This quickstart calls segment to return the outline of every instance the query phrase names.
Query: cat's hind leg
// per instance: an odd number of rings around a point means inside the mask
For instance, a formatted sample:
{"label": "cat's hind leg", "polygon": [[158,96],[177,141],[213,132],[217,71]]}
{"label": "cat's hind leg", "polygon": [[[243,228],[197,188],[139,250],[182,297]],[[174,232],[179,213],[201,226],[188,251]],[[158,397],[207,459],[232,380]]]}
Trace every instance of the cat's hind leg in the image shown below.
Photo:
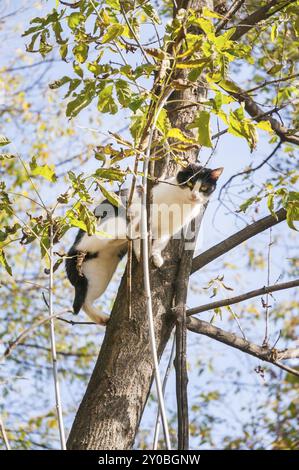
{"label": "cat's hind leg", "polygon": [[106,325],[109,319],[109,316],[104,314],[99,313],[97,309],[91,304],[93,303],[86,299],[83,305],[83,309],[85,313],[89,316],[91,320],[98,324],[102,325]]}
{"label": "cat's hind leg", "polygon": [[158,268],[162,267],[163,263],[164,265],[164,260],[162,255],[162,251],[164,250],[168,243],[169,239],[169,237],[165,237],[158,239],[154,239],[152,245],[152,249],[151,253],[153,264]]}
{"label": "cat's hind leg", "polygon": [[92,304],[105,292],[119,261],[118,255],[110,256],[106,249],[106,257],[103,253],[98,253],[97,257],[84,262],[82,267],[82,271],[87,280],[87,291],[84,302],[82,307],[86,314],[95,322],[102,325],[108,324],[109,316],[101,313]]}

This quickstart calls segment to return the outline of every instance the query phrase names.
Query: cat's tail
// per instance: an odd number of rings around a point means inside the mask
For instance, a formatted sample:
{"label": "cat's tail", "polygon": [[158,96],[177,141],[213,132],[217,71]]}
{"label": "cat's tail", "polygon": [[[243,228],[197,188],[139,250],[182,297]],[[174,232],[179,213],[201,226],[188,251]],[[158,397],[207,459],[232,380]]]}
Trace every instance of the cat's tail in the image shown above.
{"label": "cat's tail", "polygon": [[86,278],[85,277],[81,277],[80,282],[75,284],[75,296],[73,304],[73,312],[76,316],[77,315],[81,309],[84,303],[86,297],[87,291],[87,286],[88,282]]}
{"label": "cat's tail", "polygon": [[109,319],[109,316],[99,313],[95,307],[90,302],[86,301],[85,301],[83,305],[83,309],[87,315],[91,318],[91,320],[98,324],[105,325],[106,325]]}

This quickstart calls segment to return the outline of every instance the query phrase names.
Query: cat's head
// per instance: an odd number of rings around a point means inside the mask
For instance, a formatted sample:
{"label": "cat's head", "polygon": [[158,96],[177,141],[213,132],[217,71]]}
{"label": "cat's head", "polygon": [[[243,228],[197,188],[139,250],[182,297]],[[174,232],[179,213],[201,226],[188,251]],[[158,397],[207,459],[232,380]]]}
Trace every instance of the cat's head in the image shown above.
{"label": "cat's head", "polygon": [[187,167],[179,171],[176,178],[178,183],[180,187],[184,190],[188,189],[187,196],[191,201],[203,202],[208,199],[210,195],[214,192],[218,178],[219,178],[223,171],[223,168],[211,169],[203,167],[197,164],[189,164]]}

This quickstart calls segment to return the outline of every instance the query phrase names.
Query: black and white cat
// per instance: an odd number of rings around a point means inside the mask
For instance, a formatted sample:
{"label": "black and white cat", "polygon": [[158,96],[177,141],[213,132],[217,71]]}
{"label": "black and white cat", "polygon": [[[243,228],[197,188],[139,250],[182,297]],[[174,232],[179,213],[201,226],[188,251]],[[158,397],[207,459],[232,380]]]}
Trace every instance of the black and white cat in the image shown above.
{"label": "black and white cat", "polygon": [[[113,206],[106,200],[100,203],[95,210],[95,215],[98,219],[97,233],[90,236],[80,229],[66,259],[66,270],[68,278],[75,289],[75,297],[73,305],[74,314],[78,314],[81,307],[93,321],[105,325],[110,317],[99,313],[93,304],[105,291],[121,259],[127,251],[128,233],[133,240],[133,249],[138,262],[140,258],[141,247],[140,234],[141,197],[142,187],[137,187],[130,208],[130,231],[129,229],[125,210],[128,191],[124,189],[118,193],[123,201],[123,206],[122,210]],[[167,245],[171,237],[176,235],[180,238],[182,228],[187,226],[200,212],[204,204],[206,204],[216,187],[216,183],[224,168],[210,169],[204,168],[196,164],[192,164],[178,172],[176,176],[160,182],[153,187],[151,215],[152,237],[151,257],[155,267],[160,268],[164,262],[162,252]],[[83,254],[83,263],[78,263],[78,257]]]}

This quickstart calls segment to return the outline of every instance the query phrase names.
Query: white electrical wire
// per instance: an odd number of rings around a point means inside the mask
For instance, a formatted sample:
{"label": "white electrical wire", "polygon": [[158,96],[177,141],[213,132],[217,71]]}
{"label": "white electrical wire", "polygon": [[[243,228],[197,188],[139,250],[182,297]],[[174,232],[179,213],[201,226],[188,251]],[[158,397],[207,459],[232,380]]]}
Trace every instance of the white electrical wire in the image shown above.
{"label": "white electrical wire", "polygon": [[142,245],[143,265],[144,285],[146,300],[146,306],[149,325],[149,332],[151,349],[154,365],[154,372],[157,391],[158,401],[166,445],[167,450],[171,450],[170,438],[165,406],[160,375],[154,327],[151,292],[149,269],[148,231],[147,230],[147,184],[149,160],[150,160],[151,146],[158,116],[166,101],[170,93],[170,91],[160,104],[156,112],[150,131],[148,145],[144,160],[143,169],[143,176],[142,181],[143,185],[143,189],[141,201],[141,238],[143,242]]}

